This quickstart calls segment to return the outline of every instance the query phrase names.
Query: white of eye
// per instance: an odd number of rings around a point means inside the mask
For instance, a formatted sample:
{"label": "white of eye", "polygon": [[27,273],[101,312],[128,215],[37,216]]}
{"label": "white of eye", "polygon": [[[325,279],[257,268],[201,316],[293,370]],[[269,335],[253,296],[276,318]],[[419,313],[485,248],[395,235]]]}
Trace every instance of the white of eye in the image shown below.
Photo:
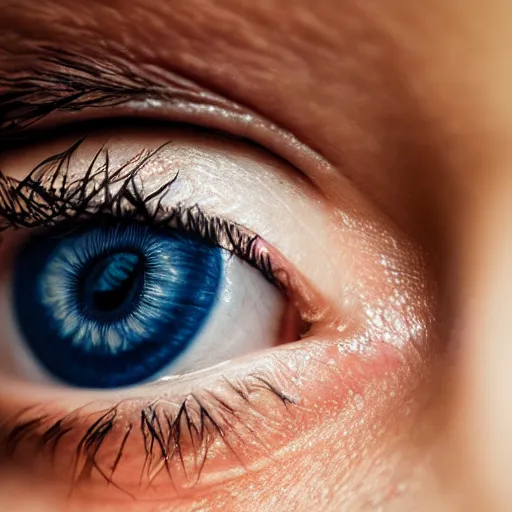
{"label": "white of eye", "polygon": [[223,250],[223,276],[218,292],[217,301],[204,325],[184,353],[160,373],[160,377],[198,370],[246,354],[274,346],[280,341],[279,337],[283,326],[283,320],[287,306],[287,301],[283,294],[273,285],[267,281],[259,271],[237,257]]}

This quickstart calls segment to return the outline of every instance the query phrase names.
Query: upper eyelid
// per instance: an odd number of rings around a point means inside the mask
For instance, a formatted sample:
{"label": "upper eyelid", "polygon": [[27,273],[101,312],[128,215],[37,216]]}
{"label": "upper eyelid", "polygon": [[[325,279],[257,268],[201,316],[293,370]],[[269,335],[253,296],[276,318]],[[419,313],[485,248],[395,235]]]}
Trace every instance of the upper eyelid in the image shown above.
{"label": "upper eyelid", "polygon": [[[217,236],[216,245],[234,253],[238,251],[247,255],[248,263],[259,269],[269,281],[278,286],[281,282],[275,279],[267,250],[260,247],[261,241],[259,236],[251,233],[234,222],[224,219],[230,226],[229,234],[222,236],[219,219],[204,212],[196,205],[186,209],[179,204],[173,208],[163,208],[162,203],[178,178],[178,173],[153,191],[145,193],[142,186],[137,182],[141,171],[153,161],[171,142],[165,143],[153,150],[147,150],[137,154],[118,167],[110,169],[109,148],[104,144],[93,157],[83,177],[67,180],[71,160],[86,138],[78,140],[65,150],[44,160],[22,181],[6,177],[0,172],[0,232],[11,227],[48,227],[65,221],[84,220],[88,217],[103,213],[120,216],[129,214],[151,224],[173,221],[180,229],[191,222],[212,241]],[[110,187],[117,184],[121,185],[118,191],[112,193]],[[91,190],[87,190],[92,180],[98,185]],[[147,208],[151,201],[156,203],[153,208]]]}
{"label": "upper eyelid", "polygon": [[[45,123],[70,121],[66,114],[79,112],[93,119],[105,115],[152,118],[173,122],[181,122],[217,130],[246,139],[263,147],[288,162],[309,180],[315,181],[316,176],[338,176],[340,171],[308,144],[300,140],[290,131],[245,105],[170,70],[142,64],[137,65],[110,55],[106,58],[92,58],[48,46],[40,49],[40,54],[28,56],[16,55],[16,64],[8,66],[0,52],[0,149],[3,140],[17,139],[30,134],[33,129],[45,127]],[[24,115],[26,125],[19,124]],[[72,122],[81,121],[73,115]],[[23,63],[30,58],[25,69]]]}
{"label": "upper eyelid", "polygon": [[[331,308],[330,299],[338,296],[336,291],[331,289],[333,280],[326,281],[313,260],[309,263],[297,256],[303,235],[302,230],[292,230],[291,236],[285,236],[273,226],[272,209],[265,208],[265,191],[278,186],[276,199],[280,198],[290,206],[307,205],[309,211],[319,213],[311,216],[313,224],[318,225],[325,219],[324,227],[334,228],[335,223],[330,208],[325,205],[320,195],[316,194],[304,180],[297,180],[294,171],[282,161],[243,141],[228,139],[217,134],[205,132],[192,131],[184,135],[184,140],[188,140],[183,147],[193,149],[200,147],[214,151],[216,165],[226,166],[224,176],[231,176],[238,185],[228,193],[220,187],[218,195],[201,195],[201,191],[206,189],[201,183],[209,183],[209,174],[205,171],[200,173],[201,165],[195,170],[195,158],[188,164],[182,166],[167,165],[181,152],[179,143],[184,133],[181,127],[171,129],[169,137],[161,135],[160,130],[148,131],[142,139],[145,143],[135,142],[138,138],[137,131],[127,127],[128,134],[134,134],[134,153],[156,147],[170,140],[176,141],[178,154],[168,147],[169,159],[163,159],[161,171],[174,173],[179,169],[186,185],[175,187],[177,194],[169,197],[174,207],[181,201],[186,210],[197,203],[206,214],[227,219],[244,228],[248,234],[259,235],[263,243],[271,251],[274,268],[288,269],[293,275],[279,273],[278,279],[287,289],[307,291],[306,297],[311,298],[302,303],[303,294],[297,293],[302,302],[297,308],[305,313],[306,320],[324,318],[326,314],[336,309],[335,323],[343,316],[337,308]],[[18,157],[25,154],[27,145],[30,153],[30,143],[14,150],[11,157],[8,152],[3,160],[7,178],[16,176],[21,179],[43,159],[49,157],[44,140],[33,157],[23,158],[21,167],[16,165]],[[243,170],[252,161],[261,163],[255,165],[261,174],[257,181],[263,185],[262,194],[251,194],[249,199],[254,208],[264,208],[256,215],[249,214],[253,209],[245,207],[236,199],[241,190],[250,190],[253,173],[233,171],[237,168]],[[125,135],[117,129],[99,137],[112,151],[112,171],[127,162],[126,154],[120,153],[116,156],[116,141],[122,140],[130,146],[130,139],[124,139]],[[92,154],[84,148],[84,160],[80,157],[78,167],[72,169],[73,179],[83,177]],[[230,149],[234,146],[241,149],[243,155],[252,155],[249,159],[241,158],[232,159]],[[314,246],[313,253],[322,258],[324,252],[323,243]],[[62,145],[54,146],[53,137],[50,137],[51,154],[64,149]],[[98,148],[99,140],[91,134],[91,148]],[[288,225],[295,225],[293,210],[289,210]],[[312,301],[322,305],[311,311]],[[226,201],[236,200],[230,207],[228,212]],[[148,180],[146,192],[150,192],[153,187]],[[66,137],[70,144],[77,139]],[[13,190],[20,184],[12,182]],[[217,148],[218,140],[225,141]],[[89,212],[94,213],[94,203]],[[292,277],[292,282],[287,282],[287,277]],[[153,184],[158,187],[158,179]],[[148,168],[147,178],[151,175]],[[233,167],[233,161],[239,162]]]}
{"label": "upper eyelid", "polygon": [[[43,160],[22,180],[3,175],[0,169],[0,233],[11,228],[51,228],[62,224],[71,227],[103,216],[107,218],[127,218],[157,226],[173,228],[196,235],[240,258],[256,269],[272,284],[286,294],[300,312],[303,319],[303,330],[307,331],[312,322],[322,320],[333,314],[321,294],[305,275],[294,267],[278,248],[267,242],[257,230],[250,229],[229,216],[205,209],[198,204],[189,201],[165,204],[172,198],[173,185],[179,179],[179,172],[153,190],[145,189],[141,173],[157,159],[163,151],[172,146],[172,141],[168,141],[153,149],[145,149],[111,167],[109,142],[105,142],[90,159],[88,167],[82,173],[67,179],[75,154],[86,141],[87,137],[82,137],[62,151]],[[88,189],[93,180],[97,186]]]}

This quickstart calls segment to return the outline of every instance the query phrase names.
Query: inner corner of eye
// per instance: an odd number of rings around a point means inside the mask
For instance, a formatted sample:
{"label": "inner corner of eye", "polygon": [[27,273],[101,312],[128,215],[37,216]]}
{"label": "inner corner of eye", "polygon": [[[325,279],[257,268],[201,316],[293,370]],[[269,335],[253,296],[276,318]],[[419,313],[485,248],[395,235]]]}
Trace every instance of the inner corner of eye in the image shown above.
{"label": "inner corner of eye", "polygon": [[15,257],[8,285],[0,290],[9,313],[4,326],[14,362],[10,371],[27,380],[47,379],[73,387],[90,388],[115,388],[135,385],[178,373],[193,371],[279,344],[301,339],[302,320],[292,302],[257,269],[222,249],[180,232],[156,230],[144,224],[128,222],[106,224],[90,222],[86,228],[59,236],[29,238]]}

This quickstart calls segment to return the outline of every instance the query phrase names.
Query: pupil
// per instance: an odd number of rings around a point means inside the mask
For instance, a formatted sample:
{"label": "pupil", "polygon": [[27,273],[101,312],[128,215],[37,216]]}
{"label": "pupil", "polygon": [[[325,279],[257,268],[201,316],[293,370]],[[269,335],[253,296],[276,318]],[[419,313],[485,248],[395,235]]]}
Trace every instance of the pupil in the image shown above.
{"label": "pupil", "polygon": [[88,305],[94,310],[104,313],[113,313],[130,305],[142,287],[144,275],[144,261],[140,255],[128,252],[123,252],[106,256],[94,266],[85,283],[85,289]]}

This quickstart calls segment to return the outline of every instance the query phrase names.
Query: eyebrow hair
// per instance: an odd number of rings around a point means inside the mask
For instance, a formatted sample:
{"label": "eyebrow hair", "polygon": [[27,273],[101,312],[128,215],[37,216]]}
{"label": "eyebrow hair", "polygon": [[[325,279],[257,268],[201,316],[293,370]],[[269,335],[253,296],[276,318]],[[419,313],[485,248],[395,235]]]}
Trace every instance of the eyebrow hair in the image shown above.
{"label": "eyebrow hair", "polygon": [[47,116],[55,112],[76,112],[86,108],[111,107],[119,106],[132,101],[146,101],[152,99],[171,101],[188,101],[197,104],[209,104],[233,109],[234,105],[229,101],[196,83],[170,72],[166,72],[165,79],[153,70],[134,65],[123,59],[106,56],[101,59],[82,55],[49,46],[41,47],[39,54],[27,56],[19,60],[27,60],[28,65],[23,69],[0,75],[0,139],[18,138],[22,132]]}
{"label": "eyebrow hair", "polygon": [[108,65],[97,61],[90,61],[84,57],[48,48],[43,55],[35,58],[27,69],[0,77],[0,138],[15,134],[55,111],[77,111],[86,107],[119,105],[131,99],[153,92],[155,88],[148,82],[125,66],[112,63]]}
{"label": "eyebrow hair", "polygon": [[313,173],[320,169],[336,172],[330,163],[316,150],[296,137],[289,129],[236,98],[230,97],[204,80],[193,79],[172,70],[170,66],[136,62],[109,52],[85,54],[46,44],[33,47],[25,53],[3,53],[0,45],[0,152],[5,142],[15,141],[33,135],[31,128],[45,118],[56,112],[73,113],[86,109],[115,108],[132,103],[151,106],[153,100],[188,115],[179,118],[179,122],[186,122],[192,118],[192,123],[248,140],[283,158],[307,177],[306,169]]}

